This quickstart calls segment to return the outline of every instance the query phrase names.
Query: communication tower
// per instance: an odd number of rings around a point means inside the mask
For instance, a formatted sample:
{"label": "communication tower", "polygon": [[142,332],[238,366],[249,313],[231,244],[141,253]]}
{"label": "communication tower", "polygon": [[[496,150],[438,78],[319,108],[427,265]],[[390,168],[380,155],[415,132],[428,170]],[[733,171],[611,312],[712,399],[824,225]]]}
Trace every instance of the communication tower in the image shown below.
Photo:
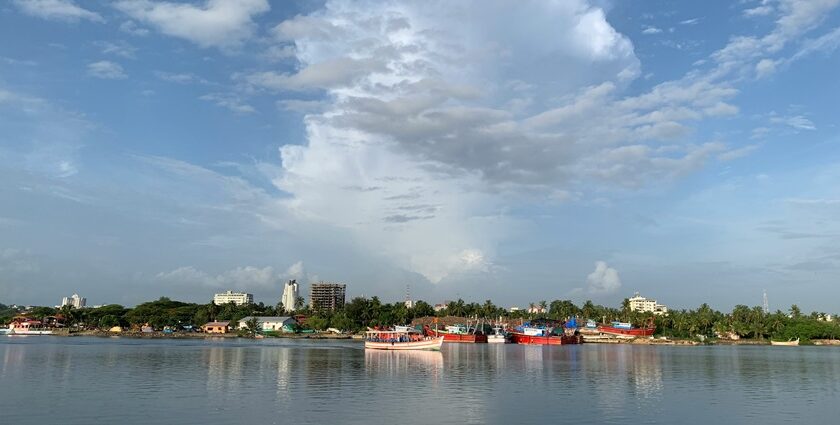
{"label": "communication tower", "polygon": [[765,314],[769,314],[769,306],[767,293],[766,288],[763,293],[763,310]]}

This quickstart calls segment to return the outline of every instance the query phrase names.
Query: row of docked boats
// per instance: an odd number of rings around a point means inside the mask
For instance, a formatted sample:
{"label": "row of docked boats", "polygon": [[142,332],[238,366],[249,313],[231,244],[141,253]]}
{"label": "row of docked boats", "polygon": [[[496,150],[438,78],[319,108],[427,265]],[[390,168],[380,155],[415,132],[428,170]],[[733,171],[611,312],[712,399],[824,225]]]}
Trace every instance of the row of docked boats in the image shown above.
{"label": "row of docked boats", "polygon": [[365,336],[365,348],[369,349],[390,350],[439,350],[444,342],[453,343],[509,343],[535,345],[556,345],[579,344],[583,343],[583,336],[580,332],[574,319],[565,322],[542,319],[538,319],[509,329],[501,326],[491,327],[492,331],[485,332],[486,328],[472,327],[461,325],[447,326],[443,329],[432,329],[427,326],[419,327],[396,326],[391,329],[369,329]]}
{"label": "row of docked boats", "polygon": [[511,328],[503,326],[481,326],[453,325],[440,329],[427,326],[413,328],[405,326],[397,326],[392,329],[370,329],[365,335],[365,347],[371,349],[396,350],[410,349],[431,350],[439,350],[444,342],[451,343],[508,343],[538,345],[556,345],[579,344],[584,343],[584,336],[595,338],[626,338],[649,337],[656,331],[652,319],[643,327],[636,327],[628,323],[615,321],[608,324],[598,324],[588,319],[584,325],[579,325],[576,318],[572,318],[567,321],[559,321],[547,319],[536,319]]}

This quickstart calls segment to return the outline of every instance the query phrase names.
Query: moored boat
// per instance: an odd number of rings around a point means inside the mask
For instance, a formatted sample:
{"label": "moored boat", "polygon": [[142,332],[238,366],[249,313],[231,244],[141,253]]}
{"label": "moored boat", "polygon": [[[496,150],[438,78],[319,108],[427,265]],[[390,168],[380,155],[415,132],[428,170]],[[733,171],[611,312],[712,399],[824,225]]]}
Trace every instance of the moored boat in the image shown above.
{"label": "moored boat", "polygon": [[630,323],[620,322],[612,322],[611,325],[601,325],[597,327],[599,333],[620,336],[643,337],[652,336],[655,331],[655,327],[651,321],[646,327],[642,328],[633,327]]}
{"label": "moored boat", "polygon": [[434,329],[427,332],[433,336],[444,337],[443,342],[468,343],[488,343],[488,336],[475,329],[471,329],[463,325],[455,325],[453,326],[446,326],[446,330],[440,330]]}
{"label": "moored boat", "polygon": [[511,342],[519,344],[550,345],[558,345],[579,344],[583,344],[583,337],[579,334],[574,326],[564,330],[563,322],[549,320],[539,319],[534,321],[526,323],[516,328],[511,334]]}
{"label": "moored boat", "polygon": [[794,340],[782,341],[770,341],[771,345],[776,346],[798,346],[800,341],[800,339],[798,338]]}
{"label": "moored boat", "polygon": [[499,327],[493,327],[493,334],[487,336],[487,343],[504,343],[508,342],[508,338],[503,329]]}
{"label": "moored boat", "polygon": [[370,330],[365,333],[365,349],[388,350],[430,350],[439,351],[444,340],[442,336],[438,337],[426,336],[419,332],[412,329],[402,330]]}
{"label": "moored boat", "polygon": [[511,342],[519,344],[548,345],[558,345],[579,344],[583,343],[583,335],[529,335],[517,332],[511,332]]}
{"label": "moored boat", "polygon": [[42,321],[25,318],[21,319],[16,317],[9,326],[4,333],[8,335],[50,335],[54,332],[51,329],[43,327]]}

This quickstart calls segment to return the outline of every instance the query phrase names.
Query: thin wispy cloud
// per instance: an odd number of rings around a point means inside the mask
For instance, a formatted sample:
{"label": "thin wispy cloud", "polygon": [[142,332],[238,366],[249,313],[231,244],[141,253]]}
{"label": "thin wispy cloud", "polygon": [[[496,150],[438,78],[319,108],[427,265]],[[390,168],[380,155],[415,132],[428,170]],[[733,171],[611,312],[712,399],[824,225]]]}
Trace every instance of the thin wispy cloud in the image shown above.
{"label": "thin wispy cloud", "polygon": [[117,63],[105,60],[102,61],[94,62],[87,65],[87,69],[88,75],[96,78],[117,80],[120,79],[124,79],[128,77],[122,66]]}
{"label": "thin wispy cloud", "polygon": [[81,21],[90,21],[104,24],[105,20],[100,14],[84,8],[79,5],[73,0],[13,0],[12,4],[22,12],[28,15],[48,20],[61,21],[73,23]]}

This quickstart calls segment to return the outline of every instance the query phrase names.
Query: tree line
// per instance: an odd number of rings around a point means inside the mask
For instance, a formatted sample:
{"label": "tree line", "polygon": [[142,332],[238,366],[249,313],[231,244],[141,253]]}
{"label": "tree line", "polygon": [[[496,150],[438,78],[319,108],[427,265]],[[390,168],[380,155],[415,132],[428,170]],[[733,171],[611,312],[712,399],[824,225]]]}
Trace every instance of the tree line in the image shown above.
{"label": "tree line", "polygon": [[[437,311],[428,302],[418,301],[410,308],[403,302],[384,303],[376,296],[370,298],[356,297],[337,310],[312,309],[304,304],[302,299],[296,300],[293,313],[306,316],[306,328],[320,330],[334,328],[344,331],[356,332],[370,327],[409,323],[416,318],[432,316],[455,316],[488,322],[499,321],[515,324],[539,317],[556,320],[566,320],[574,316],[581,321],[591,319],[599,322],[624,321],[641,327],[652,319],[657,328],[656,335],[678,338],[716,337],[721,336],[760,339],[831,339],[840,337],[840,326],[835,322],[825,320],[829,317],[826,313],[815,312],[805,315],[795,304],[786,312],[765,313],[761,307],[736,306],[728,313],[715,310],[705,303],[695,309],[672,310],[666,316],[630,311],[629,300],[625,299],[620,308],[607,307],[588,301],[579,306],[568,300],[541,301],[529,304],[530,310],[509,311],[487,300],[483,303],[467,302],[461,299],[449,302]],[[211,321],[226,321],[237,322],[247,316],[288,316],[282,303],[272,306],[262,304],[235,305],[231,303],[223,305],[187,303],[162,297],[157,300],[143,303],[131,308],[115,305],[77,309],[67,306],[58,309],[47,307],[35,307],[26,313],[31,317],[60,316],[66,325],[94,329],[106,329],[114,326],[135,327],[147,324],[155,328],[192,326],[197,327]],[[21,311],[0,304],[0,322],[7,323]]]}

